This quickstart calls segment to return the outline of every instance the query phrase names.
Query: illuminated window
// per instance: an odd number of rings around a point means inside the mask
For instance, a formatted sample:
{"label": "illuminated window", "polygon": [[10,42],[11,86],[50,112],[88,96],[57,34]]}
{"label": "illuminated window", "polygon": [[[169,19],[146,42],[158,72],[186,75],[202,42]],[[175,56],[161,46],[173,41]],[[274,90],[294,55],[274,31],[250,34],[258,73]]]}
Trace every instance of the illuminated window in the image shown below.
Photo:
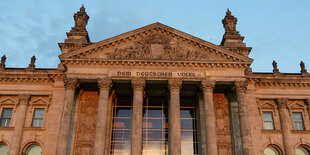
{"label": "illuminated window", "polygon": [[132,105],[132,98],[123,97],[119,97],[115,102],[113,106],[112,105],[113,110],[112,123],[111,146],[111,152],[110,150],[111,155],[128,155],[130,154],[131,136],[131,123],[132,109],[131,111]]}
{"label": "illuminated window", "polygon": [[197,119],[195,102],[194,98],[187,98],[183,97],[185,98],[181,98],[181,109],[180,113],[181,121],[181,147],[182,155],[198,155],[198,144]]}
{"label": "illuminated window", "polygon": [[42,151],[41,147],[40,146],[36,144],[31,144],[33,145],[30,145],[27,149],[25,153],[25,155],[41,155]]}
{"label": "illuminated window", "polygon": [[12,115],[13,109],[14,108],[3,108],[1,118],[1,124],[0,122],[1,127],[9,127],[10,125]]}
{"label": "illuminated window", "polygon": [[303,147],[300,147],[296,149],[295,154],[298,155],[309,155],[309,150]]}
{"label": "illuminated window", "polygon": [[143,155],[163,155],[168,154],[168,103],[167,103],[165,98],[161,97],[149,97],[144,104],[143,109]]}
{"label": "illuminated window", "polygon": [[4,144],[0,144],[0,155],[7,155],[9,150],[8,146]]}
{"label": "illuminated window", "polygon": [[44,109],[40,108],[41,109],[36,108],[34,111],[32,125],[32,127],[42,127],[43,120],[44,116]]}
{"label": "illuminated window", "polygon": [[274,130],[274,127],[273,116],[272,112],[263,112],[264,129],[267,130]]}
{"label": "illuminated window", "polygon": [[267,147],[264,151],[264,155],[280,155],[278,150],[276,148],[272,147]]}
{"label": "illuminated window", "polygon": [[302,114],[301,112],[293,112],[293,118],[295,130],[304,130],[304,125],[303,121]]}

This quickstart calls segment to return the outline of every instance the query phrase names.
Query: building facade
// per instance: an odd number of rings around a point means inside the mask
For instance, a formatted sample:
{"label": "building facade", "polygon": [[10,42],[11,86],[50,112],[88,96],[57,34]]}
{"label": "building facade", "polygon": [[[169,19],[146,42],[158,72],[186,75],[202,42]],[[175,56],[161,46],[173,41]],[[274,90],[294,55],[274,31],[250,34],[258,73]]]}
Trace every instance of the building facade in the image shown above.
{"label": "building facade", "polygon": [[213,44],[159,23],[155,23],[99,42],[90,42],[86,28],[89,17],[84,7],[74,14],[75,25],[67,35],[67,39],[59,45],[62,53],[59,57],[60,63],[56,69],[45,69],[35,68],[35,57],[32,57],[28,68],[5,68],[6,57],[2,57],[0,65],[0,154],[17,155],[21,154],[66,155],[70,154],[79,155],[165,155],[263,155],[308,155],[310,143],[310,77],[303,62],[301,62],[301,73],[281,73],[277,67],[277,62],[273,62],[273,73],[253,73],[250,67],[253,60],[248,56],[252,48],[243,43],[243,38],[236,29],[237,20],[228,9],[225,17],[222,21],[225,31],[220,45]]}

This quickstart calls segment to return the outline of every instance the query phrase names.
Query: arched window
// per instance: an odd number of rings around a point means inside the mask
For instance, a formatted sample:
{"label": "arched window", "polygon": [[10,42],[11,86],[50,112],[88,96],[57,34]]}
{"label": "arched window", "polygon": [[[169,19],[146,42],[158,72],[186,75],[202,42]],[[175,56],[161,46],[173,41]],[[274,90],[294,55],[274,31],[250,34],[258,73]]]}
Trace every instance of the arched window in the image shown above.
{"label": "arched window", "polygon": [[0,144],[0,154],[3,155],[8,155],[8,153],[9,149],[7,145],[3,144]]}
{"label": "arched window", "polygon": [[270,146],[266,148],[265,147],[264,154],[265,155],[280,155],[280,154],[277,148],[273,147],[274,146]]}
{"label": "arched window", "polygon": [[41,147],[40,146],[36,144],[34,144],[30,145],[27,149],[26,148],[25,155],[41,155],[42,151]]}
{"label": "arched window", "polygon": [[295,152],[296,155],[309,155],[310,154],[308,149],[302,146],[300,147],[298,147]]}

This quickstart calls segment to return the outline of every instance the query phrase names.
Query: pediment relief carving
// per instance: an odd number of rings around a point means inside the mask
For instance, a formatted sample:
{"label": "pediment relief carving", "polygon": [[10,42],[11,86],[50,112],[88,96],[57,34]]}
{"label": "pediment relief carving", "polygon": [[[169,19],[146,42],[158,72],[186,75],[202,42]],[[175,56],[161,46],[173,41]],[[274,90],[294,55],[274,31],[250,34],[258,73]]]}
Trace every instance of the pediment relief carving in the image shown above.
{"label": "pediment relief carving", "polygon": [[185,45],[180,41],[174,38],[169,38],[166,36],[158,34],[154,34],[142,38],[138,41],[134,41],[134,43],[128,47],[122,48],[114,48],[116,49],[106,53],[107,59],[128,59],[137,60],[141,59],[170,60],[217,60],[211,56],[208,52],[189,47]]}

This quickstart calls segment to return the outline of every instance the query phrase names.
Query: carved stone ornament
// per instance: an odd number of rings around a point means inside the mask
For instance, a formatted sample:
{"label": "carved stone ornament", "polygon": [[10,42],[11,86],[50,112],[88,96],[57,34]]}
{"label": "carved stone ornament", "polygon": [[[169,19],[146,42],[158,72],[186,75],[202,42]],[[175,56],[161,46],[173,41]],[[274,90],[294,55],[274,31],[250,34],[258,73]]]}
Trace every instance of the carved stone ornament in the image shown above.
{"label": "carved stone ornament", "polygon": [[5,68],[6,56],[4,54],[1,58],[0,69],[4,69]]}
{"label": "carved stone ornament", "polygon": [[20,94],[18,95],[19,103],[22,104],[28,104],[29,98],[30,100],[30,95],[28,94]]}
{"label": "carved stone ornament", "polygon": [[174,91],[180,91],[180,90],[182,86],[182,80],[180,79],[172,79],[168,80],[168,87],[171,92]]}
{"label": "carved stone ornament", "polygon": [[300,64],[301,70],[301,74],[308,74],[306,67],[305,69],[305,64],[302,60]]}
{"label": "carved stone ornament", "polygon": [[33,70],[31,71],[35,70],[35,64],[36,58],[37,57],[33,56],[32,55],[30,63],[27,69],[28,70]]}
{"label": "carved stone ornament", "polygon": [[139,78],[135,78],[131,80],[132,87],[134,91],[140,91],[144,90],[145,86],[145,79]]}
{"label": "carved stone ornament", "polygon": [[246,81],[235,81],[234,83],[234,87],[237,93],[239,93],[237,92],[245,93],[246,89],[247,91],[248,82]]}
{"label": "carved stone ornament", "polygon": [[215,84],[215,81],[213,80],[205,80],[207,79],[201,81],[201,87],[204,93],[205,92],[213,92]]}
{"label": "carved stone ornament", "polygon": [[287,108],[288,100],[288,98],[278,98],[277,101],[279,108]]}
{"label": "carved stone ornament", "polygon": [[64,78],[64,85],[66,89],[74,90],[79,87],[79,83],[77,79],[75,78]]}
{"label": "carved stone ornament", "polygon": [[275,61],[274,60],[272,64],[273,66],[273,74],[280,74],[280,72],[277,66],[277,62]]}
{"label": "carved stone ornament", "polygon": [[100,90],[105,90],[109,91],[113,85],[112,80],[111,78],[101,78],[103,79],[98,79],[98,86]]}
{"label": "carved stone ornament", "polygon": [[149,35],[133,43],[135,44],[125,48],[120,48],[122,49],[117,48],[113,51],[106,53],[107,58],[112,59],[133,59],[137,60],[142,59],[149,59],[172,60],[170,59],[177,60],[209,60],[210,58],[206,51],[200,51],[193,49],[191,49],[185,46],[182,46],[179,41],[171,39],[164,35],[160,34],[152,34],[154,35]]}

